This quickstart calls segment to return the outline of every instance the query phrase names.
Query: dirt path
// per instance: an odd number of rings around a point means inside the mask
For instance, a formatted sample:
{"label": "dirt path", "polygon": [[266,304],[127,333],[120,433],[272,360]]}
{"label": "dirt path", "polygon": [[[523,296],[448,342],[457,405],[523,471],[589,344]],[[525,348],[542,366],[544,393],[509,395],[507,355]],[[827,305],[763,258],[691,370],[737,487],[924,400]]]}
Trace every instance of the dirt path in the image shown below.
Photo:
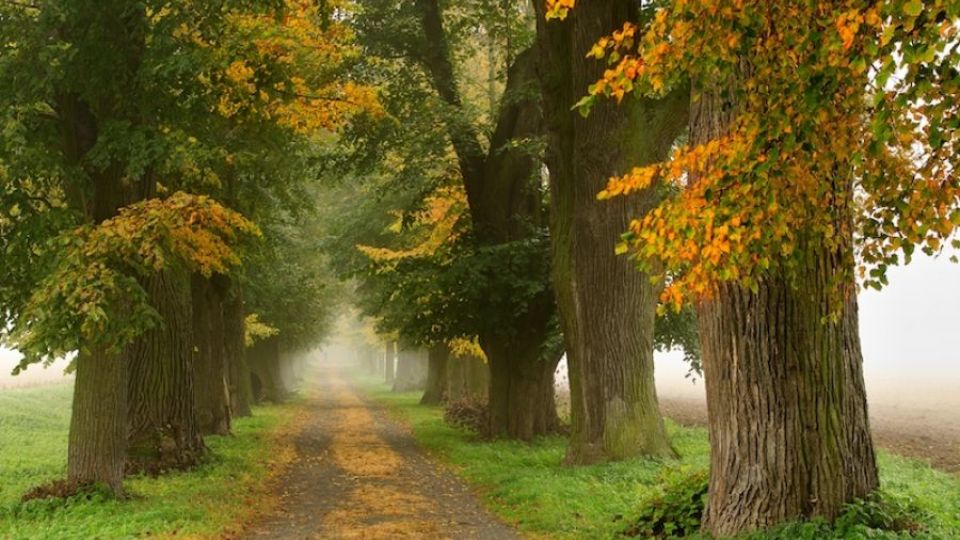
{"label": "dirt path", "polygon": [[479,502],[460,481],[424,456],[409,433],[377,406],[363,400],[337,366],[326,365],[309,375],[317,386],[309,390],[309,418],[296,442],[297,460],[278,481],[281,490],[278,511],[260,522],[243,537],[257,539],[347,539],[444,538],[513,539],[516,535],[484,510]]}

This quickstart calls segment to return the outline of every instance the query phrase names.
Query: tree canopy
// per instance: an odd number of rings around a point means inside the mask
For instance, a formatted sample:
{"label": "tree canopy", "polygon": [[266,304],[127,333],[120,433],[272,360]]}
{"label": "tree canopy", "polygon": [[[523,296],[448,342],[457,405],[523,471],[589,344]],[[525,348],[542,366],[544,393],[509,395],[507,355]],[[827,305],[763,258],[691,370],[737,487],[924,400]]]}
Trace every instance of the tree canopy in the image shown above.
{"label": "tree canopy", "polygon": [[[943,1],[900,0],[779,3],[730,1],[672,2],[656,9],[642,26],[630,24],[599,41],[589,54],[608,62],[609,68],[580,104],[585,112],[596,97],[623,99],[629,94],[658,96],[691,79],[697,92],[724,89],[734,111],[734,124],[715,140],[679,147],[667,162],[641,167],[611,181],[599,198],[626,195],[657,182],[680,185],[685,189],[650,214],[633,222],[626,238],[640,266],[670,277],[662,299],[675,304],[711,294],[718,282],[736,280],[752,286],[770,268],[793,269],[808,255],[807,247],[820,244],[840,249],[865,286],[881,288],[889,266],[909,261],[915,249],[939,254],[960,223],[960,182],[955,174],[960,76],[955,61],[958,5]],[[552,16],[563,17],[575,1],[549,1]]]}

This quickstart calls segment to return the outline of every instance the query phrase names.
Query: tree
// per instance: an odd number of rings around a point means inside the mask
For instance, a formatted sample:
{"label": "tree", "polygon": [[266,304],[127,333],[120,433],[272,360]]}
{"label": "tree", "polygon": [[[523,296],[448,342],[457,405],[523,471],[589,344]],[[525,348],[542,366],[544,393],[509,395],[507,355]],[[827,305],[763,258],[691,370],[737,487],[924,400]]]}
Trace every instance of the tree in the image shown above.
{"label": "tree", "polygon": [[229,435],[232,415],[229,391],[229,367],[226,348],[225,324],[223,306],[229,281],[210,279],[195,275],[191,281],[191,293],[193,301],[192,335],[193,339],[193,360],[195,399],[198,430],[204,435]]}
{"label": "tree", "polygon": [[395,370],[396,350],[396,342],[387,342],[385,353],[384,381],[386,384],[392,386],[395,379],[396,369]]}
{"label": "tree", "polygon": [[396,373],[392,388],[393,392],[402,392],[419,391],[424,390],[427,376],[427,359],[424,351],[415,347],[405,346],[402,345],[398,347]]}
{"label": "tree", "polygon": [[236,418],[252,416],[252,405],[254,401],[250,371],[246,356],[245,331],[245,314],[242,288],[236,285],[227,288],[229,292],[223,307],[224,327],[225,336],[224,341],[225,352],[228,364],[228,392],[230,399],[230,410]]}
{"label": "tree", "polygon": [[[689,76],[693,83],[690,142],[667,160],[613,179],[600,195],[603,199],[645,189],[654,179],[683,187],[681,193],[630,225],[633,255],[642,269],[670,278],[662,298],[669,304],[697,301],[712,443],[710,489],[703,529],[715,535],[733,535],[801,517],[835,518],[846,504],[875,490],[878,480],[867,415],[857,323],[856,276],[875,288],[885,284],[887,267],[909,259],[916,247],[938,253],[960,222],[960,180],[954,175],[960,75],[953,55],[960,7],[947,2],[913,0],[886,2],[767,3],[763,2],[677,2],[657,10],[648,26],[621,32],[598,42],[593,54],[613,63],[583,104],[588,105],[598,96],[663,95]],[[561,16],[573,1],[553,1],[550,10]]]}
{"label": "tree", "polygon": [[437,405],[445,401],[447,392],[447,375],[450,353],[449,347],[444,343],[440,343],[431,347],[428,352],[428,371],[425,391],[420,401],[421,405]]}
{"label": "tree", "polygon": [[[469,290],[439,297],[470,301],[472,309],[459,311],[474,327],[445,337],[478,337],[491,366],[489,435],[527,439],[552,431],[558,426],[553,397],[553,373],[561,355],[555,320],[555,304],[549,282],[545,207],[536,140],[542,130],[535,88],[534,52],[523,52],[526,39],[513,39],[504,55],[508,65],[504,91],[495,110],[489,111],[493,131],[486,140],[481,135],[473,103],[463,95],[457,75],[458,54],[469,54],[458,47],[472,42],[466,38],[451,45],[447,28],[462,28],[457,22],[470,19],[470,6],[445,12],[439,1],[418,0],[399,3],[365,2],[364,16],[357,21],[361,40],[375,54],[398,59],[409,74],[431,90],[428,100],[439,113],[431,120],[443,126],[443,139],[439,154],[445,157],[452,148],[459,179],[465,193],[470,220],[469,242],[461,243],[463,258],[449,268],[463,270]],[[507,20],[522,20],[523,13],[510,3],[499,14]],[[518,291],[517,295],[505,295],[506,290]]]}
{"label": "tree", "polygon": [[33,289],[27,305],[13,313],[8,338],[25,355],[20,369],[31,362],[50,362],[70,351],[79,350],[67,474],[74,488],[98,482],[121,494],[127,433],[127,366],[121,352],[156,327],[157,311],[148,302],[148,293],[140,287],[137,278],[172,271],[225,272],[240,261],[233,246],[239,233],[252,234],[257,231],[251,223],[207,198],[178,193],[165,200],[154,199],[125,207],[114,217],[95,225],[83,225],[57,238],[61,248],[56,268]]}
{"label": "tree", "polygon": [[643,455],[674,456],[659,410],[654,379],[655,314],[659,287],[614,251],[632,217],[641,216],[657,204],[660,195],[653,185],[633,199],[620,199],[611,204],[596,200],[609,178],[637,165],[660,162],[667,157],[674,142],[686,127],[689,96],[684,87],[660,99],[631,99],[621,105],[599,102],[587,116],[569,110],[586,88],[603,75],[603,65],[585,58],[596,42],[611,31],[640,16],[632,0],[596,0],[580,7],[563,22],[545,21],[545,3],[537,2],[540,61],[540,74],[549,134],[547,163],[550,167],[554,288],[557,294],[570,375],[572,432],[567,461],[581,464]]}

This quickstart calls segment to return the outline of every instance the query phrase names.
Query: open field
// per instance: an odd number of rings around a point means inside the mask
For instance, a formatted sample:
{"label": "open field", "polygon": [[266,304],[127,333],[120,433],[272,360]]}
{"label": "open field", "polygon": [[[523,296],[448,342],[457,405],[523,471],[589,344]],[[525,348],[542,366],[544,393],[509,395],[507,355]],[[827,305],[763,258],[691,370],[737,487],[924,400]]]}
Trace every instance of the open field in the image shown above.
{"label": "open field", "polygon": [[76,497],[67,501],[58,500],[19,502],[21,495],[30,488],[62,477],[65,471],[67,440],[72,390],[70,385],[61,384],[40,388],[5,390],[0,394],[0,539],[57,539],[126,538],[137,536],[215,538],[236,530],[239,524],[250,520],[256,512],[270,508],[273,502],[266,497],[268,480],[276,469],[290,458],[289,441],[284,435],[294,424],[300,404],[256,407],[254,417],[236,420],[232,437],[208,437],[206,441],[211,453],[206,463],[191,472],[170,474],[158,479],[142,477],[131,478],[125,483],[131,499],[123,501],[105,499],[97,495]]}

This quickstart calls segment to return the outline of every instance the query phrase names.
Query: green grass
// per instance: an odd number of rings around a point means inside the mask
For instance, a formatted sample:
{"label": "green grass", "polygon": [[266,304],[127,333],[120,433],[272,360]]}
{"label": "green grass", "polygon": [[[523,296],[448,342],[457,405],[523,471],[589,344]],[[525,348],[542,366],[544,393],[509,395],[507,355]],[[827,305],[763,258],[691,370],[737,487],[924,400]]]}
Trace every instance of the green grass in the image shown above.
{"label": "green grass", "polygon": [[[709,446],[705,429],[684,427],[668,422],[668,428],[681,459],[663,461],[641,460],[574,468],[561,465],[566,445],[564,438],[547,438],[530,445],[504,441],[482,442],[468,432],[448,425],[443,421],[441,408],[418,406],[419,393],[394,394],[373,378],[358,376],[358,380],[373,398],[384,404],[411,426],[414,435],[422,447],[448,464],[479,493],[493,512],[528,535],[552,538],[586,538],[595,539],[616,537],[638,513],[641,501],[656,492],[664,471],[670,469],[704,469],[708,467]],[[883,490],[899,500],[916,505],[930,515],[924,520],[928,527],[923,538],[960,538],[960,478],[931,468],[927,465],[881,452],[879,459]],[[799,538],[803,530],[794,529],[781,538]],[[822,538],[822,531],[807,538]],[[848,538],[867,538],[849,533]]]}
{"label": "green grass", "polygon": [[0,538],[48,539],[125,538],[144,536],[177,536],[196,537],[217,536],[251,513],[251,500],[261,497],[277,451],[276,432],[291,423],[298,408],[298,403],[255,408],[253,417],[236,420],[233,437],[210,437],[205,440],[212,453],[204,464],[192,471],[172,474],[157,478],[138,477],[129,479],[125,484],[132,497],[128,500],[108,500],[98,497],[77,497],[68,501],[58,500],[32,501],[22,505],[18,499],[28,489],[64,476],[72,388],[69,384],[50,387],[0,391]]}

